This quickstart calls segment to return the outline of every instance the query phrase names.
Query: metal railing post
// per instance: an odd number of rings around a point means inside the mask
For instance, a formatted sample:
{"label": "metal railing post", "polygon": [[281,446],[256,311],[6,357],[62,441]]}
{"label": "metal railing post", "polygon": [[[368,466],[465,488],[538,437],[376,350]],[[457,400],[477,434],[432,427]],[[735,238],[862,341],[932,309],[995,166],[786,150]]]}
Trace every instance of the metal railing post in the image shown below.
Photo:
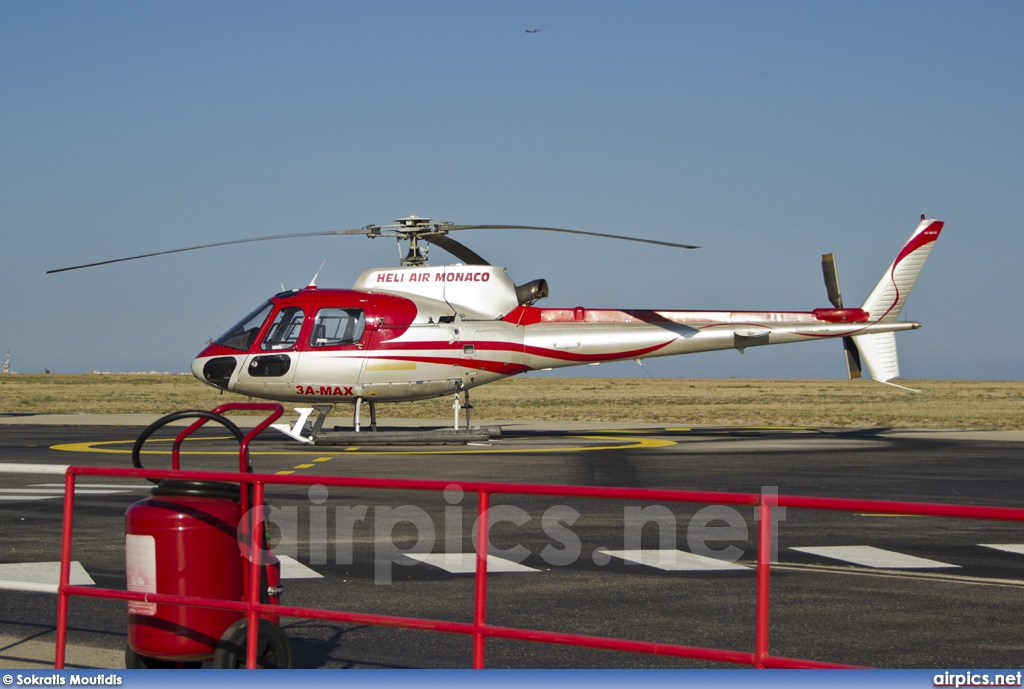
{"label": "metal railing post", "polygon": [[489,493],[480,489],[478,496],[477,544],[476,553],[475,590],[474,621],[473,662],[474,669],[483,669],[485,664],[485,644],[486,638],[481,629],[486,623],[487,575],[487,558],[489,534]]}
{"label": "metal railing post", "polygon": [[71,546],[73,527],[73,518],[75,487],[75,476],[69,469],[65,474],[65,486],[61,558],[58,588],[58,599],[57,622],[54,669],[63,669],[65,660],[69,598],[65,590],[69,583],[70,576]]}
{"label": "metal railing post", "polygon": [[[249,588],[247,595],[247,614],[248,622],[246,654],[246,669],[255,669],[257,665],[259,617],[255,607],[260,602],[261,568],[263,557],[262,548],[264,544],[261,536],[264,529],[264,485],[262,481],[254,481],[254,488],[250,539]],[[248,491],[248,483],[242,482],[240,486],[243,492]]]}
{"label": "metal railing post", "polygon": [[767,495],[762,494],[760,504],[758,508],[758,542],[756,576],[755,642],[755,667],[764,668],[763,662],[768,657],[769,615],[770,566],[772,549],[771,506]]}

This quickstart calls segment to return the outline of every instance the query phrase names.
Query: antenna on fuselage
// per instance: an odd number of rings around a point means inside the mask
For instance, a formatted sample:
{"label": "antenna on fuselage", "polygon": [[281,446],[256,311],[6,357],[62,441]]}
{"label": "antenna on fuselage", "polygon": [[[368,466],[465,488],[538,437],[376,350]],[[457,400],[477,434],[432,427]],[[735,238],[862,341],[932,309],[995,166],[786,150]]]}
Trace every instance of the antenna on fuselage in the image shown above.
{"label": "antenna on fuselage", "polygon": [[[326,260],[324,260],[319,267],[310,282],[307,286],[307,288],[312,287],[316,287],[316,281],[322,269],[326,262]],[[283,292],[283,286],[282,289]]]}

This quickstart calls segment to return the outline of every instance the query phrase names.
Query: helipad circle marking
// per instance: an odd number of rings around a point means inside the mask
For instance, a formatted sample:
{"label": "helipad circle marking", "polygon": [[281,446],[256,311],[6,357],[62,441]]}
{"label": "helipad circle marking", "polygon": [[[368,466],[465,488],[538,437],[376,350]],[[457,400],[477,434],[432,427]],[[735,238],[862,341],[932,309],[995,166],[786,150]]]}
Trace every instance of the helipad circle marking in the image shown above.
{"label": "helipad circle marking", "polygon": [[[676,445],[677,441],[660,439],[611,437],[600,435],[565,436],[571,439],[576,439],[614,442],[619,444],[609,445],[531,448],[513,449],[509,448],[424,450],[380,450],[366,451],[345,448],[345,455],[426,455],[485,454],[527,454],[662,448]],[[131,450],[114,446],[133,444],[134,440],[117,440],[59,444],[51,446],[52,450],[85,453],[128,454]],[[323,447],[314,450],[276,451],[262,451],[250,449],[249,456],[290,456],[313,455],[324,456]],[[223,451],[192,451],[182,450],[179,455],[213,455],[238,456],[237,450]],[[165,450],[144,450],[139,454],[148,455],[170,455],[171,449]],[[170,439],[158,439],[148,441],[152,443],[167,442],[174,442]]]}

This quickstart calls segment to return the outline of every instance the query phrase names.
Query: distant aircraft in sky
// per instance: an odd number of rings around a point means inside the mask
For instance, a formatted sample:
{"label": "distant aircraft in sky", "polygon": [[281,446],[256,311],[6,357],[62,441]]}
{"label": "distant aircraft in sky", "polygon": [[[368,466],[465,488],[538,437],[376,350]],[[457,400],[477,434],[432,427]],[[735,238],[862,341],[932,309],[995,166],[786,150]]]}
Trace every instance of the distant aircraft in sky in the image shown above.
{"label": "distant aircraft in sky", "polygon": [[536,28],[532,29],[526,29],[525,31],[528,33],[537,33],[541,31],[541,29],[539,28]]}

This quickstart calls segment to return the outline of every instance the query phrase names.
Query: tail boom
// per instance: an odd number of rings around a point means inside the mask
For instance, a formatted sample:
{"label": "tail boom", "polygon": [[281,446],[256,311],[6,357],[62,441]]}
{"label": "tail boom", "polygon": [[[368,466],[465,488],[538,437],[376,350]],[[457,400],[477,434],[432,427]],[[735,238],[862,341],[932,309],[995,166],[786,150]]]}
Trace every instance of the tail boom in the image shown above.
{"label": "tail boom", "polygon": [[502,319],[521,329],[524,370],[531,370],[731,349],[742,352],[751,347],[835,338],[843,340],[850,377],[859,377],[862,361],[872,379],[886,383],[899,376],[894,332],[917,329],[921,323],[898,320],[898,316],[942,228],[942,221],[922,219],[861,308],[843,308],[832,256],[824,273],[833,308],[801,312],[639,310],[518,307]]}

